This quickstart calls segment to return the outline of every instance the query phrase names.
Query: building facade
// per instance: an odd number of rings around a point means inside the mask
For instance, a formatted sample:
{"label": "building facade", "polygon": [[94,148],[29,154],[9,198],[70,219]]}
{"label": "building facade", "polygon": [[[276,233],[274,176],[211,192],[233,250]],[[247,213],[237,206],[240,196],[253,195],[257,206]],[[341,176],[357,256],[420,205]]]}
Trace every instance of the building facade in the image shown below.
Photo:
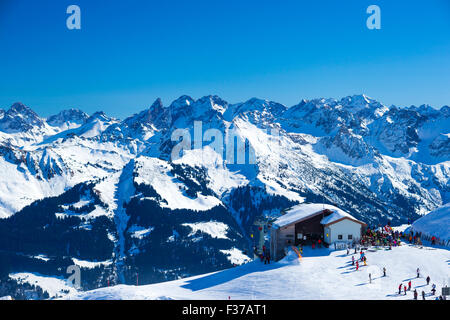
{"label": "building facade", "polygon": [[273,223],[270,234],[270,248],[272,257],[276,261],[284,257],[286,247],[302,245],[309,245],[316,243],[320,240],[325,244],[329,245],[338,242],[347,242],[351,243],[360,239],[362,231],[366,224],[358,220],[349,214],[338,208],[330,205],[320,204],[301,204],[290,209]]}

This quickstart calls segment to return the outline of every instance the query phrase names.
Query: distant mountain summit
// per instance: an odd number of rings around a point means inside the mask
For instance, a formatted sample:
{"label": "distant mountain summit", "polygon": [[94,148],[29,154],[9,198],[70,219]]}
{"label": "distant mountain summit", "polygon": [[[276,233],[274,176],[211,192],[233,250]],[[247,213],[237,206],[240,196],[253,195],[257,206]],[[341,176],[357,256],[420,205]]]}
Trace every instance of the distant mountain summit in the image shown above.
{"label": "distant mountain summit", "polygon": [[72,109],[64,110],[55,115],[51,116],[47,118],[47,123],[54,127],[58,127],[64,129],[69,129],[83,125],[89,117],[87,114],[80,110],[71,108]]}
{"label": "distant mountain summit", "polygon": [[42,128],[44,125],[44,120],[40,118],[35,112],[28,107],[21,103],[17,102],[12,105],[7,111],[3,113],[3,116],[0,121],[0,130],[7,133],[11,133],[24,132],[29,131],[35,128]]}

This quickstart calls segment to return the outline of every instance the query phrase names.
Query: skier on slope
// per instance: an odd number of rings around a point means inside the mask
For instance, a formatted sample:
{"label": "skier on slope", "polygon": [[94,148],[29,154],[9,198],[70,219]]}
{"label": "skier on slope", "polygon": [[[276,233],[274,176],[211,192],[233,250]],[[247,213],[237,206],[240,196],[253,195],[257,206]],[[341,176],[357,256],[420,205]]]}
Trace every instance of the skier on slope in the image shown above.
{"label": "skier on slope", "polygon": [[436,285],[434,284],[433,283],[431,291],[433,296],[435,295],[436,289]]}
{"label": "skier on slope", "polygon": [[405,284],[404,289],[404,295],[408,294],[407,293],[407,288]]}
{"label": "skier on slope", "polygon": [[372,283],[372,277],[370,272],[369,275],[369,283]]}
{"label": "skier on slope", "polygon": [[356,261],[356,271],[358,271],[359,267],[359,263],[360,262]]}
{"label": "skier on slope", "polygon": [[411,279],[408,283],[408,290],[411,290],[411,285],[412,287]]}
{"label": "skier on slope", "polygon": [[421,277],[420,276],[420,270],[421,269],[417,268],[417,278]]}
{"label": "skier on slope", "polygon": [[403,284],[401,282],[398,288],[399,290],[398,294],[400,295],[401,293],[402,288]]}
{"label": "skier on slope", "polygon": [[414,291],[414,300],[417,300],[418,294],[416,288]]}
{"label": "skier on slope", "polygon": [[422,299],[425,300],[425,293],[426,292],[422,291]]}
{"label": "skier on slope", "polygon": [[386,277],[386,269],[387,268],[383,267],[383,277]]}
{"label": "skier on slope", "polygon": [[356,264],[355,263],[355,259],[353,255],[352,256],[352,265]]}
{"label": "skier on slope", "polygon": [[431,280],[429,276],[427,276],[426,280],[428,286],[430,282],[430,280]]}

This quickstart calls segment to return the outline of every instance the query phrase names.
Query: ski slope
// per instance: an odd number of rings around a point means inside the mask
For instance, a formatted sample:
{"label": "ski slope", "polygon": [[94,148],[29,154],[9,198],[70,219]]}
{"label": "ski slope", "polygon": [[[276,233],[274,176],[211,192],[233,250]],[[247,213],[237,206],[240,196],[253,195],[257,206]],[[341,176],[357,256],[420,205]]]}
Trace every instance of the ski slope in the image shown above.
{"label": "ski slope", "polygon": [[441,239],[446,241],[450,240],[450,204],[446,204],[431,212],[414,222],[412,226],[412,230],[418,231],[431,236],[435,236]]}
{"label": "ski slope", "polygon": [[[412,280],[412,290],[417,289],[420,299],[422,290],[426,292],[426,299],[433,299],[439,296],[442,287],[450,284],[450,250],[427,247],[421,248],[407,245],[388,250],[366,251],[368,266],[361,266],[357,272],[351,262],[352,250],[348,256],[345,250],[332,251],[328,249],[313,249],[304,247],[304,257],[300,260],[292,251],[282,261],[266,265],[257,260],[238,267],[204,275],[174,281],[142,286],[121,285],[68,295],[65,299],[83,299],[87,300],[108,299],[177,299],[234,300],[241,299],[245,300],[258,299],[268,300],[275,299],[334,299],[405,300],[414,298],[412,291],[398,296],[398,287],[401,282],[406,286],[408,281]],[[436,284],[437,292],[435,297],[431,296],[430,289],[432,283]],[[387,268],[387,277],[382,277],[382,268]],[[425,279],[429,275],[431,279],[430,285],[426,285]],[[421,270],[420,278],[416,278],[416,268]],[[372,283],[369,283],[369,273],[372,273]]]}

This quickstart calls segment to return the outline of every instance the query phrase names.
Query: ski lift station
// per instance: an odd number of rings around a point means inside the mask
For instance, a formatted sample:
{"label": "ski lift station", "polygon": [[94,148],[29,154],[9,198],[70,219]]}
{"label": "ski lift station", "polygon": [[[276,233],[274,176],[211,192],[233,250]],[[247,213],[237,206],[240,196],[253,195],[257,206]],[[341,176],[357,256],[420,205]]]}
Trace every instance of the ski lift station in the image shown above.
{"label": "ski lift station", "polygon": [[351,243],[359,241],[363,230],[367,225],[363,222],[358,220],[346,212],[332,205],[315,203],[313,204],[301,204],[288,209],[286,213],[273,222],[270,234],[270,250],[272,254],[272,258],[277,261],[284,257],[286,247],[302,245],[309,245],[313,243],[318,243],[319,240],[326,245],[337,243]]}

